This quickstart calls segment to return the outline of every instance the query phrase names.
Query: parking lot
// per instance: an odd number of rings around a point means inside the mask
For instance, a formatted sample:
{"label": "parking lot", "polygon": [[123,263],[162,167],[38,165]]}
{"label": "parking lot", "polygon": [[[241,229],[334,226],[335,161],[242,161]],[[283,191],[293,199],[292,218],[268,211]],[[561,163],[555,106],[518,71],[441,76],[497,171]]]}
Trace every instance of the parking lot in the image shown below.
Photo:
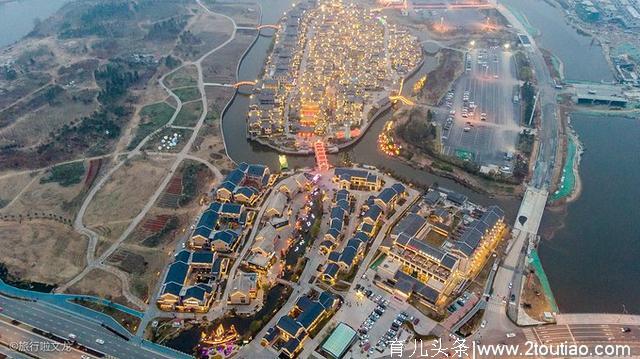
{"label": "parking lot", "polygon": [[443,125],[443,154],[473,161],[481,165],[496,165],[506,172],[511,171],[513,167],[506,155],[514,153],[518,135],[521,129],[519,125],[520,113],[518,99],[514,99],[514,95],[518,93],[515,64],[512,60],[512,52],[503,46],[494,45],[488,48],[471,48],[465,57],[465,72],[456,82],[452,91],[447,94],[441,105],[447,110],[436,119]]}
{"label": "parking lot", "polygon": [[389,354],[389,343],[395,340],[404,341],[409,339],[413,335],[402,326],[407,321],[418,321],[413,317],[396,307],[392,301],[386,295],[376,294],[373,289],[359,286],[356,290],[356,294],[359,298],[358,302],[362,308],[360,311],[363,317],[362,321],[357,326],[353,326],[358,330],[358,346],[352,347],[352,357],[356,358],[361,357],[381,357]]}

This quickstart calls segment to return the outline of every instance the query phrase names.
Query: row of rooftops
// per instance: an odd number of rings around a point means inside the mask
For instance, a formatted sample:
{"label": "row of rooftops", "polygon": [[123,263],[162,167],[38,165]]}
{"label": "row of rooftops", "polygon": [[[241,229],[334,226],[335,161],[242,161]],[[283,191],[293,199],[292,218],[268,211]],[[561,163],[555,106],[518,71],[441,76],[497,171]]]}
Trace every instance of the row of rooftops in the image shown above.
{"label": "row of rooftops", "polygon": [[349,192],[345,189],[340,189],[336,194],[336,201],[330,212],[330,227],[327,234],[337,240],[343,229],[345,217],[349,215],[350,209],[350,196]]}
{"label": "row of rooftops", "polygon": [[370,238],[367,234],[360,230],[358,230],[352,238],[348,240],[342,251],[333,251],[329,253],[327,264],[323,272],[323,275],[335,279],[340,268],[339,263],[348,268],[350,268],[354,263],[355,259],[359,253],[361,253],[364,247]]}
{"label": "row of rooftops", "polygon": [[350,182],[354,179],[365,181],[371,183],[375,183],[379,180],[378,175],[372,172],[363,169],[349,168],[343,168],[341,167],[334,170],[334,176],[340,181],[345,180]]}
{"label": "row of rooftops", "polygon": [[479,219],[473,221],[464,231],[458,240],[455,241],[455,248],[462,252],[469,258],[477,248],[482,239],[486,233],[494,228],[499,222],[503,221],[505,215],[503,210],[497,206],[493,205],[493,206],[488,207]]}
{"label": "row of rooftops", "polygon": [[[272,343],[276,338],[281,337],[288,338],[282,347],[291,354],[296,353],[300,348],[300,346],[309,334],[313,327],[321,318],[334,308],[337,302],[337,296],[327,291],[323,291],[316,300],[304,295],[297,299],[294,310],[280,318],[274,327],[270,328],[262,339],[268,343]],[[294,312],[298,312],[297,316],[293,316]]]}
{"label": "row of rooftops", "polygon": [[200,251],[192,252],[184,250],[175,255],[173,263],[169,265],[169,269],[167,272],[160,295],[171,294],[184,299],[191,298],[196,298],[201,301],[204,299],[207,293],[211,293],[212,287],[210,284],[200,283],[195,284],[189,287],[185,287],[186,282],[191,268],[208,269],[211,280],[219,280],[223,259],[217,256],[212,252],[208,251]]}
{"label": "row of rooftops", "polygon": [[222,183],[217,189],[218,194],[221,190],[225,190],[232,194],[240,187],[256,187],[260,188],[266,186],[269,180],[270,175],[270,171],[267,166],[258,164],[249,164],[242,162],[226,176]]}

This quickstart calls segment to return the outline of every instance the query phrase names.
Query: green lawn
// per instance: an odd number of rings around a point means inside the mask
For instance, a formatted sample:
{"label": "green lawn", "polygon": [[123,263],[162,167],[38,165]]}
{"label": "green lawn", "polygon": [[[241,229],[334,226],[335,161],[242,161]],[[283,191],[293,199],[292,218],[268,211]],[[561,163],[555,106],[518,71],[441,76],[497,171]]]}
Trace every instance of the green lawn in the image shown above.
{"label": "green lawn", "polygon": [[175,111],[174,108],[165,102],[160,102],[145,106],[140,112],[141,120],[134,137],[128,147],[129,151],[134,148],[148,135],[168,122]]}
{"label": "green lawn", "polygon": [[190,127],[195,126],[202,112],[202,102],[193,102],[184,105],[174,121],[174,125],[179,126],[183,126]]}
{"label": "green lawn", "polygon": [[45,177],[40,178],[40,183],[44,184],[45,183],[55,182],[64,187],[72,186],[79,183],[83,180],[85,172],[84,162],[80,161],[56,166],[51,168]]}
{"label": "green lawn", "polygon": [[174,89],[172,91],[179,97],[182,102],[186,102],[195,100],[201,98],[201,95],[197,87],[186,87],[182,88]]}
{"label": "green lawn", "polygon": [[174,88],[190,86],[197,86],[197,70],[195,66],[186,66],[166,77],[165,82],[169,88]]}

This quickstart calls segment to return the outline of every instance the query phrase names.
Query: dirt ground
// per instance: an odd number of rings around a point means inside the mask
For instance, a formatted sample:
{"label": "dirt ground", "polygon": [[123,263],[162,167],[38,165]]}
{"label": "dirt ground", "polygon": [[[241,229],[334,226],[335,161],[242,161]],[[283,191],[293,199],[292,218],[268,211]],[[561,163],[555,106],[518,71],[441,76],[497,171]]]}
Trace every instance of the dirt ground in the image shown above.
{"label": "dirt ground", "polygon": [[534,319],[544,321],[544,312],[551,312],[553,311],[550,304],[545,296],[538,277],[533,272],[527,275],[523,291],[522,302],[526,313]]}
{"label": "dirt ground", "polygon": [[167,251],[163,251],[158,248],[148,248],[135,245],[125,244],[108,259],[109,263],[128,273],[131,292],[138,297],[145,300],[151,296],[155,290],[157,285],[160,280],[160,276],[165,268],[173,260],[172,252]]}
{"label": "dirt ground", "polygon": [[92,295],[107,299],[117,303],[133,307],[136,307],[128,301],[121,293],[122,287],[120,279],[112,274],[99,269],[94,269],[90,272],[78,282],[67,290],[66,293],[73,294],[77,294]]}
{"label": "dirt ground", "polygon": [[258,24],[260,14],[260,10],[258,6],[250,3],[234,4],[231,2],[218,2],[209,0],[207,3],[208,8],[213,11],[224,14],[234,19],[238,26],[254,25]]}
{"label": "dirt ground", "polygon": [[0,261],[6,264],[10,273],[20,279],[53,284],[64,283],[80,272],[86,264],[86,257],[87,241],[85,237],[75,232],[67,226],[49,220],[37,220],[29,221],[25,220],[21,223],[13,222],[0,222],[0,245],[2,249],[0,253]]}
{"label": "dirt ground", "polygon": [[195,36],[192,38],[184,37],[184,39],[189,41],[179,41],[176,47],[175,52],[178,56],[186,60],[195,60],[202,56],[207,52],[223,43],[230,37],[233,29],[232,24],[229,20],[219,15],[209,14],[203,13],[198,14],[187,30]]}
{"label": "dirt ground", "polygon": [[39,175],[36,179],[31,181],[27,187],[22,189],[20,196],[14,200],[12,204],[2,209],[1,214],[14,215],[21,215],[25,216],[28,213],[38,213],[51,214],[72,220],[77,212],[80,203],[83,196],[84,182],[79,183],[75,185],[64,187],[54,182],[41,184],[39,179],[48,174],[44,173]]}
{"label": "dirt ground", "polygon": [[99,235],[99,239],[98,243],[96,247],[96,251],[95,255],[99,256],[117,240],[127,228],[131,221],[129,220],[125,220],[121,221],[118,221],[107,223],[97,225],[89,228]]}
{"label": "dirt ground", "polygon": [[235,39],[212,55],[205,58],[202,62],[202,69],[205,82],[220,83],[236,83],[236,69],[238,61],[255,37],[255,32],[250,33],[244,32],[237,32]]}
{"label": "dirt ground", "polygon": [[33,181],[36,175],[32,175],[28,173],[23,173],[25,174],[20,174],[8,176],[4,178],[0,179],[0,209],[6,207],[23,189],[27,187],[31,181]]}
{"label": "dirt ground", "polygon": [[233,96],[234,90],[229,88],[219,87],[207,87],[206,92],[209,108],[208,114],[204,124],[192,146],[191,153],[195,156],[213,164],[221,170],[230,169],[233,165],[226,155],[221,130],[220,114],[225,106]]}
{"label": "dirt ground", "polygon": [[168,172],[168,168],[173,158],[147,156],[147,157],[140,156],[131,160],[118,169],[110,178],[106,184],[99,190],[85,213],[84,222],[89,226],[94,226],[109,222],[130,219],[136,216],[144,206],[164,177]]}

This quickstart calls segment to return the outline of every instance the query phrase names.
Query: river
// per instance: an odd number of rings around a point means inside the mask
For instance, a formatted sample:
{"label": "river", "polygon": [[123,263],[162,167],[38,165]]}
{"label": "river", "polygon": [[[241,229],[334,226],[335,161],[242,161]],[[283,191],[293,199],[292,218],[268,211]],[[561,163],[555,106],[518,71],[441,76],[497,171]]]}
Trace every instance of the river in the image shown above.
{"label": "river", "polygon": [[539,46],[550,51],[563,62],[565,78],[569,81],[590,81],[597,82],[614,80],[613,74],[606,61],[601,48],[597,42],[592,42],[592,37],[581,34],[565,20],[564,10],[560,7],[555,8],[545,1],[541,0],[499,0],[505,5],[520,19],[524,16],[526,21],[541,34],[537,39]]}
{"label": "river", "polygon": [[561,312],[598,312],[621,313],[624,305],[630,313],[640,314],[640,287],[636,283],[640,275],[640,267],[637,263],[640,256],[640,223],[637,219],[640,212],[640,145],[640,119],[628,119],[580,114],[572,114],[572,123],[586,149],[580,167],[580,175],[582,183],[582,195],[575,201],[569,204],[564,213],[547,212],[542,224],[544,237],[549,237],[554,230],[553,239],[543,241],[540,247],[540,256]]}
{"label": "river", "polygon": [[[637,259],[640,255],[640,225],[632,220],[640,211],[640,203],[636,199],[640,198],[640,161],[638,139],[640,135],[640,121],[620,118],[574,114],[571,120],[587,151],[580,165],[580,176],[582,180],[582,192],[580,197],[565,208],[563,214],[547,211],[544,216],[541,231],[544,239],[540,245],[540,256],[561,312],[606,312],[619,313],[623,311],[623,304],[630,313],[640,314],[640,288],[633,284],[640,275]],[[537,40],[542,47],[550,51],[563,61],[567,81],[612,81],[613,75],[598,44],[593,44],[590,37],[579,34],[564,18],[563,10],[552,6],[542,0],[502,0],[502,2],[521,16],[525,14],[530,26],[541,31]]]}
{"label": "river", "polygon": [[33,29],[36,19],[44,20],[61,8],[63,4],[70,0],[18,0],[5,3],[0,3],[0,48],[13,43],[29,33]]}
{"label": "river", "polygon": [[[589,311],[621,312],[623,302],[629,311],[640,313],[640,289],[632,283],[640,274],[636,259],[640,254],[639,228],[628,213],[640,213],[640,205],[633,198],[640,198],[637,185],[640,175],[638,139],[640,135],[638,121],[574,117],[574,125],[588,149],[581,168],[583,195],[568,207],[566,218],[547,212],[543,221],[543,232],[553,232],[562,221],[565,226],[556,231],[552,241],[542,241],[540,255],[562,311],[572,312]],[[503,0],[509,7],[527,15],[527,19],[533,27],[544,30],[539,40],[541,45],[557,55],[564,62],[567,79],[574,81],[589,81],[612,80],[612,75],[599,47],[591,44],[591,39],[579,34],[565,22],[561,10],[553,8],[542,0]],[[412,167],[378,152],[376,142],[385,119],[381,119],[374,123],[359,142],[350,149],[352,159],[357,162],[367,163],[391,170],[419,183],[429,185],[435,182],[468,195],[473,200],[486,205],[493,201],[450,181]],[[248,96],[238,95],[224,114],[223,125],[229,156],[236,161],[258,162],[277,167],[277,154],[272,150],[246,141],[246,126],[245,117],[248,105]],[[68,0],[21,0],[0,5],[0,47],[13,43],[30,32],[35,18],[47,18]],[[240,66],[240,79],[252,80],[260,75],[272,38],[260,37]],[[271,0],[264,8],[263,23],[275,23],[291,4],[291,0]],[[290,157],[290,164],[295,167],[312,166],[314,162],[312,157]],[[518,200],[494,200],[512,215],[517,210]],[[433,65],[427,62],[417,76],[427,71]],[[337,156],[330,156],[335,164]]]}
{"label": "river", "polygon": [[[514,217],[517,210],[518,202],[512,198],[501,200],[491,200],[485,196],[472,191],[450,180],[436,176],[426,171],[413,168],[398,160],[387,156],[377,150],[377,138],[389,113],[373,123],[369,129],[357,143],[348,149],[351,159],[355,162],[373,165],[391,171],[420,184],[428,186],[436,182],[441,186],[463,193],[475,202],[485,205],[497,202],[504,208],[507,213]],[[246,140],[246,114],[248,109],[249,95],[238,94],[223,114],[222,123],[228,154],[235,162],[258,162],[268,165],[273,168],[278,168],[278,153],[268,147]],[[264,62],[267,56],[273,37],[261,36],[247,54],[240,66],[239,80],[254,80],[261,75]],[[276,23],[290,4],[290,1],[275,0],[270,2],[270,7],[263,7],[263,23]],[[433,57],[428,57],[418,72],[406,81],[405,89],[411,89],[413,82],[433,69],[437,64]],[[295,168],[315,166],[315,159],[311,156],[288,156],[289,166]],[[330,161],[335,164],[339,162],[339,155],[329,155]]]}

